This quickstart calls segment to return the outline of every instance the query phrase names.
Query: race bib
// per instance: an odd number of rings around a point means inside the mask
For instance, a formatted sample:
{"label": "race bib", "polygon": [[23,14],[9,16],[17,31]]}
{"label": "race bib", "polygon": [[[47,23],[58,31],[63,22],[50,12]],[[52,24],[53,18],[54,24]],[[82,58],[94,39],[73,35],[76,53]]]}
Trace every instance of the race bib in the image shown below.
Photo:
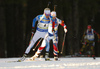
{"label": "race bib", "polygon": [[94,35],[87,35],[87,39],[90,40],[94,39]]}
{"label": "race bib", "polygon": [[48,24],[40,23],[38,23],[37,27],[41,29],[48,29]]}

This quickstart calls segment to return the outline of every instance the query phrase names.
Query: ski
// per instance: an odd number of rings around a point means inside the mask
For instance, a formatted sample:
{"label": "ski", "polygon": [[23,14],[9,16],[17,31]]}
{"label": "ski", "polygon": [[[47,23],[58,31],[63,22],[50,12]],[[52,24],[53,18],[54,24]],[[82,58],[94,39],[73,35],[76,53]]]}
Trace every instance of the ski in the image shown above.
{"label": "ski", "polygon": [[48,59],[50,60],[44,60],[47,61],[61,61],[59,60],[54,60]]}
{"label": "ski", "polygon": [[[26,62],[29,61],[45,61],[43,60],[25,60]],[[44,60],[47,61],[61,61],[59,60]]]}
{"label": "ski", "polygon": [[20,59],[16,61],[7,61],[7,63],[16,62],[21,62],[25,60],[26,59],[22,60]]}
{"label": "ski", "polygon": [[[28,59],[24,60],[24,62],[28,62],[37,61],[61,61],[59,60],[52,60],[54,59],[47,60],[43,59],[31,60]],[[8,63],[19,62],[23,62],[21,61],[17,61],[19,60],[15,61],[5,61]]]}
{"label": "ski", "polygon": [[7,63],[18,62],[20,61],[7,61]]}
{"label": "ski", "polygon": [[47,60],[45,58],[45,61],[53,61],[51,59]]}

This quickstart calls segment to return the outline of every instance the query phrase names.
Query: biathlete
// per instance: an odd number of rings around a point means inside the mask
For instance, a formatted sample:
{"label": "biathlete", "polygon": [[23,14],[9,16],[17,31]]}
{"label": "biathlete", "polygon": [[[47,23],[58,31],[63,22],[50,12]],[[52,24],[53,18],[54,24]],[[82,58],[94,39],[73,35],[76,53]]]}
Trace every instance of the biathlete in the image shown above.
{"label": "biathlete", "polygon": [[98,38],[98,42],[100,39],[100,35],[93,29],[92,28],[90,24],[89,26],[88,24],[87,29],[83,36],[82,41],[83,45],[80,51],[80,54],[82,54],[86,55],[91,56],[95,59],[95,53],[94,49],[95,45],[95,36],[96,34]]}
{"label": "biathlete", "polygon": [[[50,22],[50,9],[49,8],[45,8],[44,10],[44,14],[43,15],[39,15],[34,18],[33,20],[32,29],[32,36],[34,34],[34,35],[31,40],[31,41],[24,54],[22,58],[17,61],[24,61],[25,59],[25,58],[30,51],[31,49],[34,45],[38,39],[43,38],[44,38],[48,31],[48,26]],[[38,21],[37,28],[35,34],[34,33],[35,30],[34,28],[36,23],[36,21]]]}
{"label": "biathlete", "polygon": [[41,45],[38,49],[34,56],[33,56],[28,60],[35,60],[35,58],[37,58],[41,52],[46,46],[48,50],[46,50],[45,60],[50,60],[49,55],[49,46],[50,48],[49,44],[50,40],[53,40],[53,45],[54,53],[53,51],[54,55],[54,60],[58,60],[58,50],[57,46],[58,42],[58,34],[57,36],[58,28],[59,24],[64,27],[65,34],[66,32],[67,34],[66,24],[65,26],[64,21],[61,20],[56,17],[56,13],[57,12],[53,11],[51,13],[51,20],[48,27],[48,32],[45,37]]}

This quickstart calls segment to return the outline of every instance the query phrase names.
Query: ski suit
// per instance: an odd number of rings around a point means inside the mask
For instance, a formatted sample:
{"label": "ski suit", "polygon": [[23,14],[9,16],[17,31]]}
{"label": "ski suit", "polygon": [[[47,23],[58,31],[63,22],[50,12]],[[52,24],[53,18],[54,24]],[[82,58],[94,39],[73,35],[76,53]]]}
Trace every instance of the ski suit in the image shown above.
{"label": "ski suit", "polygon": [[[50,48],[49,43],[50,42],[48,41],[53,40],[53,46],[54,52],[53,51],[54,55],[54,56],[58,56],[58,50],[57,46],[58,42],[58,34],[57,36],[58,28],[59,24],[65,28],[66,28],[66,25],[62,22],[63,21],[57,18],[55,19],[51,19],[51,20],[48,27],[48,32],[45,37],[45,38],[42,43],[40,47],[38,48],[37,53],[40,54],[42,50],[46,47],[47,48],[46,52],[49,52],[49,46]],[[53,29],[54,29],[54,30],[53,31]]]}
{"label": "ski suit", "polygon": [[43,15],[39,15],[34,18],[33,21],[32,27],[35,27],[36,21],[38,21],[37,28],[35,33],[30,43],[25,52],[27,55],[29,53],[31,49],[34,45],[36,41],[40,38],[44,38],[46,34],[48,31],[48,25],[50,22],[50,18],[46,18],[44,14]]}
{"label": "ski suit", "polygon": [[92,57],[95,53],[94,51],[95,41],[95,33],[98,37],[99,39],[99,35],[95,30],[94,32],[94,28],[93,30],[92,28],[90,32],[87,28],[87,30],[83,36],[83,39],[84,43],[81,49],[81,53],[87,55],[91,55]]}

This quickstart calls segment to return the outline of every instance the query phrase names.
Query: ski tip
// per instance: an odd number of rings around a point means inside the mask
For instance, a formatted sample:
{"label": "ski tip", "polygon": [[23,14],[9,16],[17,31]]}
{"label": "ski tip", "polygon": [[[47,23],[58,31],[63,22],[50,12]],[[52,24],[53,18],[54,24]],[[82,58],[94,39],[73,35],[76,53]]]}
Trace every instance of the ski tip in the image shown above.
{"label": "ski tip", "polygon": [[21,62],[21,60],[16,61],[19,62]]}
{"label": "ski tip", "polygon": [[16,61],[7,61],[7,63],[18,62]]}

